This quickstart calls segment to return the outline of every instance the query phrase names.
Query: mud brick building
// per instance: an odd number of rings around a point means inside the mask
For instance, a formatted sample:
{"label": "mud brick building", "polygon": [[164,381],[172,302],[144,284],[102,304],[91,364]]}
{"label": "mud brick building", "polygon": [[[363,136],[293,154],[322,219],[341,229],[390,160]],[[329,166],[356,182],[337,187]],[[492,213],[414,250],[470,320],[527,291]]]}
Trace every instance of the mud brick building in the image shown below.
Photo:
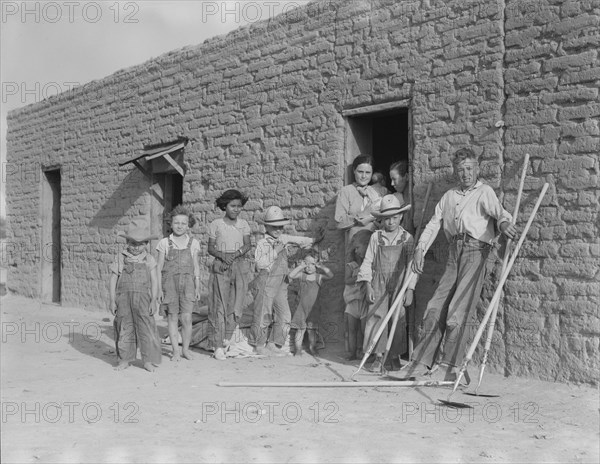
{"label": "mud brick building", "polygon": [[[336,192],[350,180],[348,165],[358,152],[372,152],[382,173],[396,159],[410,160],[414,221],[418,222],[427,182],[434,182],[433,196],[425,214],[429,219],[434,203],[451,184],[451,152],[469,144],[481,155],[483,176],[512,211],[523,155],[532,155],[519,222],[523,226],[545,180],[552,184],[506,287],[491,355],[494,368],[505,373],[576,382],[596,382],[599,365],[598,213],[600,41],[600,5],[597,1],[513,0],[457,1],[337,0],[317,2],[182,50],[178,50],[9,114],[8,159],[10,171],[7,182],[9,289],[28,296],[94,308],[106,307],[108,267],[118,244],[114,235],[138,215],[147,216],[156,232],[163,232],[163,211],[180,202],[190,207],[199,220],[194,232],[206,247],[207,224],[222,213],[214,208],[214,200],[225,188],[239,188],[252,196],[243,213],[258,235],[260,210],[277,203],[294,219],[297,232],[308,233],[323,225],[328,229],[322,249],[337,277],[329,285],[322,318],[325,336],[341,339],[343,268],[342,235],[335,229],[332,218]],[[443,238],[429,255],[426,275],[421,280],[417,294],[420,312],[441,272],[444,246]],[[494,278],[484,291],[484,299],[490,299]]]}

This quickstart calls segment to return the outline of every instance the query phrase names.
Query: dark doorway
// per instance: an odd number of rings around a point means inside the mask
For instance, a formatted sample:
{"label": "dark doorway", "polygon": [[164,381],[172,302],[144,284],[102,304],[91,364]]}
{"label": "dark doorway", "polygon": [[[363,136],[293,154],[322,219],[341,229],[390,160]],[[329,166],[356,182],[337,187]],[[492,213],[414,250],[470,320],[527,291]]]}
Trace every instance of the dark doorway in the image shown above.
{"label": "dark doorway", "polygon": [[[391,110],[364,113],[359,115],[348,117],[349,133],[347,159],[350,166],[348,173],[347,183],[352,182],[351,164],[353,159],[360,154],[371,154],[374,159],[374,172],[379,172],[383,174],[386,180],[388,189],[392,191],[389,174],[389,168],[394,162],[405,161],[411,166],[411,152],[409,113],[408,108],[396,108]],[[409,199],[412,193],[409,189]],[[412,180],[412,173],[408,178]],[[410,190],[413,185],[409,185]]]}
{"label": "dark doorway", "polygon": [[44,171],[41,202],[42,236],[41,289],[41,301],[56,303],[61,303],[61,271],[62,265],[61,246],[61,177],[60,168]]}
{"label": "dark doorway", "polygon": [[171,210],[183,202],[183,177],[178,173],[162,173],[153,175],[154,180],[153,189],[158,201],[154,210],[157,217],[161,224],[161,231],[155,231],[165,236],[171,233],[169,221],[169,214]]}

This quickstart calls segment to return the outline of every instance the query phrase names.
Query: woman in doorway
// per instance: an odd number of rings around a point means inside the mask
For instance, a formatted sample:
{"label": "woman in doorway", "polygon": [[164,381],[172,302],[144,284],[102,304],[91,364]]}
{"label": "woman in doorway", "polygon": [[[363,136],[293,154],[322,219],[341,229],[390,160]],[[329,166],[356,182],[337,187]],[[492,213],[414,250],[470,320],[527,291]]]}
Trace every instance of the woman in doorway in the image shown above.
{"label": "woman in doorway", "polygon": [[375,218],[370,212],[378,210],[381,199],[380,195],[373,187],[369,185],[373,174],[373,159],[367,155],[360,155],[354,159],[352,164],[353,172],[355,181],[351,184],[343,187],[338,194],[336,204],[334,218],[337,224],[337,228],[346,231],[346,243],[349,244],[354,234],[360,230],[367,229],[372,231],[375,230],[374,222]]}
{"label": "woman in doorway", "polygon": [[[393,163],[389,169],[389,173],[392,186],[395,191],[393,195],[397,197],[401,204],[410,203],[409,180],[409,165],[407,161],[402,160]],[[414,235],[414,227],[412,221],[412,214],[405,214],[401,223],[402,227],[410,233]]]}

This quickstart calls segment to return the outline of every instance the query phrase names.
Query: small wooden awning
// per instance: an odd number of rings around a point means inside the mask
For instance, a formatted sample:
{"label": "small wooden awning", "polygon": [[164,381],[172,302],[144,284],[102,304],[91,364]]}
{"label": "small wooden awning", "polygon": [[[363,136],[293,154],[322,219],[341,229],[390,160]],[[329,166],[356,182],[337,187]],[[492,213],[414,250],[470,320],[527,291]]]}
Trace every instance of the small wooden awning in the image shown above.
{"label": "small wooden awning", "polygon": [[142,154],[136,156],[119,163],[119,167],[131,163],[135,164],[145,175],[150,176],[150,174],[146,168],[147,164],[151,162],[153,173],[169,172],[173,169],[183,177],[185,172],[183,161],[183,148],[188,144],[188,138],[182,137],[175,141],[152,145],[144,147]]}

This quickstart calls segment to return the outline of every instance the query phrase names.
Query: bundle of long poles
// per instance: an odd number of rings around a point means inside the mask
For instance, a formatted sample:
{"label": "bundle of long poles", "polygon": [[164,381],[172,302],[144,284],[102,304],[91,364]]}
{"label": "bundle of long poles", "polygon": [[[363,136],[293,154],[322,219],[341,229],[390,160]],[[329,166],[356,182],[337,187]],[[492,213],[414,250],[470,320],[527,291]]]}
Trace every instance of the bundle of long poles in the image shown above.
{"label": "bundle of long poles", "polygon": [[455,392],[466,370],[468,364],[471,360],[476,348],[494,308],[498,303],[505,283],[517,257],[520,249],[523,243],[549,186],[549,184],[545,183],[526,225],[515,248],[504,272],[501,277],[496,290],[475,335],[462,363],[461,368],[449,397]]}
{"label": "bundle of long poles", "polygon": [[406,292],[414,274],[412,270],[412,259],[407,266],[407,270],[404,283],[398,294],[392,304],[386,315],[383,319],[377,331],[370,341],[367,350],[364,355],[358,368],[352,375],[352,379],[362,368],[375,347],[384,330],[387,330],[387,326],[388,322],[395,312],[399,304],[402,304]]}
{"label": "bundle of long poles", "polygon": [[[499,303],[494,306],[490,319],[484,350],[482,361],[480,367],[478,383],[475,391],[476,395],[481,384],[487,361],[488,354],[490,350],[493,337],[499,304]],[[527,153],[524,158],[520,181],[512,220],[512,224],[516,224],[519,212],[520,204],[529,162],[529,154]],[[500,276],[504,273],[506,269],[510,255],[512,240],[508,239],[506,245]]]}

